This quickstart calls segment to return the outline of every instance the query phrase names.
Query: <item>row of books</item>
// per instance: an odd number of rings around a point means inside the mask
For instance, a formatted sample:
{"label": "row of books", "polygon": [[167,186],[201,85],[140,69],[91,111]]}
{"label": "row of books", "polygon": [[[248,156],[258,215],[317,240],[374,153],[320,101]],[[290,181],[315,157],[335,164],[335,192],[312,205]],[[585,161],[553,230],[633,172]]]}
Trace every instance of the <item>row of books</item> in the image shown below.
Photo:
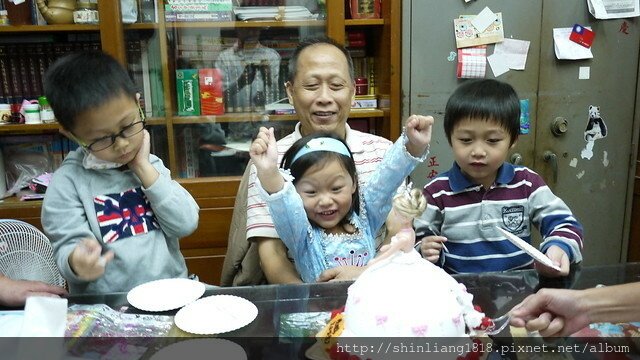
{"label": "row of books", "polygon": [[192,0],[188,1],[182,0],[165,0],[164,8],[165,12],[165,22],[172,22],[208,21],[231,21],[234,19],[233,14],[233,5],[232,0]]}
{"label": "row of books", "polygon": [[141,96],[140,103],[147,117],[165,117],[165,107],[162,74],[162,66],[159,43],[157,38],[134,38],[139,35],[133,32],[126,41],[127,64],[127,68],[132,79],[136,85]]}
{"label": "row of books", "polygon": [[46,69],[58,58],[66,54],[83,50],[100,50],[100,42],[64,42],[0,44],[0,103],[18,104],[22,103],[23,99],[36,99],[43,94],[43,80]]}
{"label": "row of books", "polygon": [[296,1],[297,4],[286,2],[266,0],[250,1],[236,1],[235,5],[231,0],[165,0],[164,8],[165,14],[165,21],[169,22],[210,21],[232,21],[236,19],[241,20],[299,20],[316,18],[318,15],[318,8],[316,1],[302,0]]}
{"label": "row of books", "polygon": [[[19,104],[25,99],[32,100],[44,95],[44,75],[49,66],[57,59],[67,54],[85,50],[100,51],[100,43],[96,41],[72,42],[20,43],[0,44],[0,103]],[[127,60],[129,73],[136,84],[142,97],[141,102],[147,116],[161,117],[165,116],[162,80],[162,67],[158,42],[145,39],[135,39],[127,41]]]}

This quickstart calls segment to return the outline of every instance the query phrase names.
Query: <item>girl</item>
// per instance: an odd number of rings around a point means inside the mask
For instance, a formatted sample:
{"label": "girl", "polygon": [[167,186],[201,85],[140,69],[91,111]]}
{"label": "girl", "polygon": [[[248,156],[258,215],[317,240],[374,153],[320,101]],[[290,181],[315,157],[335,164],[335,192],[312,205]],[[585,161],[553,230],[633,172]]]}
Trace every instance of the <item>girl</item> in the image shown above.
{"label": "girl", "polygon": [[405,132],[387,152],[382,163],[364,187],[360,188],[352,155],[345,142],[334,134],[318,133],[306,136],[296,141],[284,155],[281,166],[285,170],[280,172],[277,166],[277,149],[273,129],[261,128],[250,150],[251,158],[256,167],[260,190],[268,205],[278,234],[293,254],[296,267],[304,282],[315,282],[322,271],[339,266],[365,266],[375,255],[374,236],[384,222],[391,206],[390,198],[405,178],[428,154],[433,118],[413,115],[408,119]]}

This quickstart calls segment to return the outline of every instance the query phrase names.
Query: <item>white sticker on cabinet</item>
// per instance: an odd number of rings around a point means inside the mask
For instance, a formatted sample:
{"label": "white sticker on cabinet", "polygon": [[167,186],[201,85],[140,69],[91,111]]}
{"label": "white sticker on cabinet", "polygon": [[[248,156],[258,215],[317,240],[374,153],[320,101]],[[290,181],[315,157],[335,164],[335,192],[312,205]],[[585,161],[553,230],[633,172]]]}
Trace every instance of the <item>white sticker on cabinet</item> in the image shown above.
{"label": "white sticker on cabinet", "polygon": [[569,166],[575,168],[577,165],[578,159],[576,158],[574,158],[570,161]]}

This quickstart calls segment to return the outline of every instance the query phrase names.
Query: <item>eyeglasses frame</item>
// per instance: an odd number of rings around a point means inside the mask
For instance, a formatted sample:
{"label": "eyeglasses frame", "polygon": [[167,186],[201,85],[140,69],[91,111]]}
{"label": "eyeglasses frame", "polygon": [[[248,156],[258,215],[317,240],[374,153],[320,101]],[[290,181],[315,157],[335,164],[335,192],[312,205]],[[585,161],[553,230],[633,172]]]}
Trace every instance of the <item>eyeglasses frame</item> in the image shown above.
{"label": "eyeglasses frame", "polygon": [[[109,148],[115,144],[116,139],[119,137],[126,139],[138,134],[143,131],[146,127],[146,117],[142,109],[138,103],[138,112],[140,117],[140,121],[136,121],[125,127],[121,131],[116,134],[103,137],[92,142],[88,144],[78,138],[75,134],[71,133],[69,134],[73,135],[73,140],[77,142],[81,146],[86,149],[93,152],[97,152],[105,150]],[[130,128],[138,123],[142,123],[144,127],[140,131],[130,136],[124,136],[123,132]],[[94,144],[98,142],[110,138],[112,143],[108,146],[98,150],[95,150],[91,148]]]}

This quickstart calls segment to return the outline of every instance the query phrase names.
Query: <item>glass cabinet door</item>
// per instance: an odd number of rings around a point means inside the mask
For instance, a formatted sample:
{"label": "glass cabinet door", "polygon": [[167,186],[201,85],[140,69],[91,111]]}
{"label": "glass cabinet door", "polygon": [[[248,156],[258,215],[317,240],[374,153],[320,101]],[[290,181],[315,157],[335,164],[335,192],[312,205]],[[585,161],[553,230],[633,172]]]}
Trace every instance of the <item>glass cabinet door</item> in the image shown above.
{"label": "glass cabinet door", "polygon": [[248,151],[251,141],[261,126],[273,127],[277,138],[281,138],[292,132],[296,122],[292,107],[288,102],[284,85],[287,80],[289,59],[298,43],[305,38],[318,36],[325,33],[324,13],[312,2],[315,6],[301,7],[287,6],[307,13],[291,19],[277,7],[261,7],[249,6],[235,7],[208,16],[212,19],[203,23],[191,21],[193,16],[207,14],[170,12],[166,6],[165,19],[171,112],[167,126],[171,126],[177,178],[186,178],[242,175],[249,159]]}

